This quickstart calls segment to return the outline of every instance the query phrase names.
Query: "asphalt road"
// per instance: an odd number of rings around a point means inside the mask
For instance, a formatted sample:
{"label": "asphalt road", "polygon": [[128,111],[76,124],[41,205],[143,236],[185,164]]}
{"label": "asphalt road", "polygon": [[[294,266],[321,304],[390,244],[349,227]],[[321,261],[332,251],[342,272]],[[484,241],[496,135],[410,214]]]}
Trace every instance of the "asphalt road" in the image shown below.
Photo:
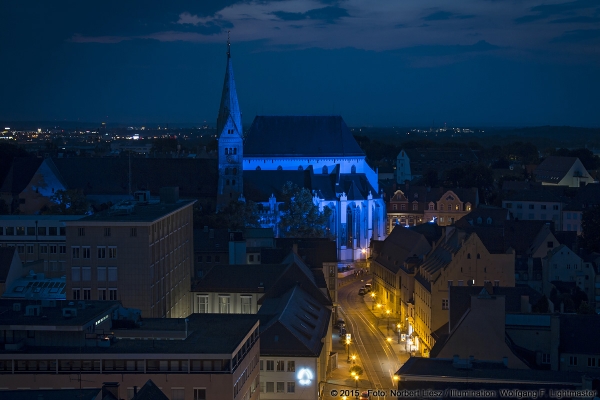
{"label": "asphalt road", "polygon": [[338,299],[347,327],[347,332],[352,334],[351,354],[357,351],[359,358],[359,362],[364,370],[360,385],[360,392],[368,389],[381,390],[386,394],[382,396],[372,395],[371,400],[389,400],[393,398],[389,396],[390,389],[397,387],[393,380],[394,373],[399,369],[401,365],[399,356],[394,351],[391,345],[386,341],[386,337],[378,327],[378,323],[386,329],[385,321],[379,320],[369,309],[362,296],[358,295],[358,291],[365,282],[359,280],[340,288],[338,295]]}

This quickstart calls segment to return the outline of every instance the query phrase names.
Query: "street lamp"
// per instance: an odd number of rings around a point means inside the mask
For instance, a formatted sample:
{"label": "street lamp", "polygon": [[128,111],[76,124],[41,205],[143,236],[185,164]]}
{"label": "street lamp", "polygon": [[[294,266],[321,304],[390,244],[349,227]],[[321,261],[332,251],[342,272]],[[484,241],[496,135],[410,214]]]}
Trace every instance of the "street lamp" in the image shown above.
{"label": "street lamp", "polygon": [[388,322],[387,327],[388,333],[389,335],[390,323],[390,314],[392,312],[388,309],[387,311],[386,309],[386,313],[388,318]]}
{"label": "street lamp", "polygon": [[371,294],[373,304],[372,302],[372,310],[374,310],[375,306],[375,294],[373,291]]}
{"label": "street lamp", "polygon": [[348,354],[347,362],[350,362],[350,356],[349,351],[350,341],[351,343],[350,339],[346,339],[346,350]]}
{"label": "street lamp", "polygon": [[358,375],[354,375],[354,377],[356,384],[356,389],[358,389],[358,385],[359,377]]}
{"label": "street lamp", "polygon": [[399,345],[400,343],[400,335],[401,325],[399,322],[397,325],[398,342]]}
{"label": "street lamp", "polygon": [[352,360],[353,366],[355,364],[356,356],[357,355],[352,355]]}

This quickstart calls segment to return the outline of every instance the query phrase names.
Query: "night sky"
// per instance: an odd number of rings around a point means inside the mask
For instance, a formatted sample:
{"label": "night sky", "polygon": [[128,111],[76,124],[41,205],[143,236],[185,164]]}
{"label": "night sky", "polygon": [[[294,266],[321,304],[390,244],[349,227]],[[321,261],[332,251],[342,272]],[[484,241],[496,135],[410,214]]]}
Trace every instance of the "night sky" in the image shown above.
{"label": "night sky", "polygon": [[341,114],[349,125],[394,126],[430,126],[434,119],[437,126],[500,126],[551,125],[600,126],[600,4],[598,0],[552,1],[528,0],[395,0],[163,1],[40,1],[6,0],[0,2],[0,75],[1,79],[0,120],[103,121],[110,123],[216,123],[226,60],[227,30],[231,31],[233,65],[244,122],[250,124],[255,115],[274,115]]}

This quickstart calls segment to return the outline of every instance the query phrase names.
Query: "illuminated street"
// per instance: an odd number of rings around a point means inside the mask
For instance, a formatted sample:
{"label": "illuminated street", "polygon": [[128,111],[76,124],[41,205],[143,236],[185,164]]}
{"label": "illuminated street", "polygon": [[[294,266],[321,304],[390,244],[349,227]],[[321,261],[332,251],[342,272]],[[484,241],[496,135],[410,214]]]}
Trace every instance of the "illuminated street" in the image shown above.
{"label": "illuminated street", "polygon": [[[367,390],[384,390],[388,395],[390,389],[396,387],[393,379],[394,373],[409,356],[404,350],[404,343],[398,346],[396,333],[390,329],[390,336],[386,335],[388,321],[386,317],[378,318],[371,309],[371,302],[358,294],[359,289],[368,281],[359,280],[341,288],[339,292],[339,300],[341,312],[346,323],[347,333],[351,333],[350,355],[357,355],[357,364],[365,370],[360,378],[358,386],[361,393]],[[347,353],[342,349],[338,356],[338,370],[333,372],[334,377],[343,375],[342,371],[346,371],[347,377],[345,381],[335,380],[335,383],[329,383],[325,385],[325,399],[343,398],[340,390],[355,390],[356,385],[351,385],[353,381],[347,363]],[[375,400],[392,399],[388,396],[370,396]],[[338,390],[337,396],[331,396],[331,390]],[[356,396],[348,396],[349,400]],[[391,318],[391,325],[395,321]]]}

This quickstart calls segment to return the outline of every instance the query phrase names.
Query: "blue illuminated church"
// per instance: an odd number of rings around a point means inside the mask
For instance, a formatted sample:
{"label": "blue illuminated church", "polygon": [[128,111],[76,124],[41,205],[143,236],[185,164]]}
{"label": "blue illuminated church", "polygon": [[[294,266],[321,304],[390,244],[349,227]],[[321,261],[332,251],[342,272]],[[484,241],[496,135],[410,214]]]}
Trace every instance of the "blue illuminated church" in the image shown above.
{"label": "blue illuminated church", "polygon": [[237,96],[230,51],[228,42],[227,63],[220,107],[217,121],[219,178],[218,191],[218,204],[221,208],[234,199],[250,200],[258,203],[263,227],[272,227],[277,235],[277,225],[282,186],[289,181],[312,192],[314,201],[320,208],[329,207],[332,211],[327,227],[337,243],[339,261],[357,261],[366,259],[371,239],[383,240],[385,236],[385,205],[378,186],[377,173],[366,163],[366,156],[340,116],[256,116],[249,130],[243,135],[240,109]]}

